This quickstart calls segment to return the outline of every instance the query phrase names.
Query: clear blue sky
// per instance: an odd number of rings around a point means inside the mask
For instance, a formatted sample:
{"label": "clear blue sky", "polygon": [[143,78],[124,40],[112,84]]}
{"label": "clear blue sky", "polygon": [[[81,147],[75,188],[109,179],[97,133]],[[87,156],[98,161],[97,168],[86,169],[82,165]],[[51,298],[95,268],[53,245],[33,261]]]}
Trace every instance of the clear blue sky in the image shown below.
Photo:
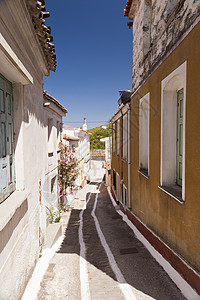
{"label": "clear blue sky", "polygon": [[118,90],[131,89],[132,49],[132,30],[127,27],[128,18],[123,16],[123,10],[126,5],[127,0],[103,0],[99,1],[89,0],[46,0],[46,8],[50,13],[50,18],[47,18],[45,24],[51,26],[53,35],[57,58],[57,69],[55,73],[51,71],[50,76],[44,77],[44,89],[53,96],[68,109],[68,113],[64,121],[65,124],[78,127],[82,125],[84,116],[87,120],[88,127],[92,128],[107,122],[117,108],[117,101],[119,97]]}

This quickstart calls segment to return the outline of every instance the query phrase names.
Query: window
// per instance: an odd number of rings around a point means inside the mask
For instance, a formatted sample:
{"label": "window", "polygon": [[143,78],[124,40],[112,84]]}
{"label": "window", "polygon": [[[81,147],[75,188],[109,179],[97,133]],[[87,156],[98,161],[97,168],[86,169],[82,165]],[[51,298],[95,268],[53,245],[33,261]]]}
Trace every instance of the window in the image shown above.
{"label": "window", "polygon": [[60,139],[60,124],[58,120],[57,122],[57,140],[59,143]]}
{"label": "window", "polygon": [[48,118],[48,153],[52,153],[53,155],[53,120],[52,118]]}
{"label": "window", "polygon": [[119,157],[120,149],[120,121],[118,118],[117,123],[117,154]]}
{"label": "window", "polygon": [[165,78],[162,82],[161,109],[161,186],[173,196],[179,200],[185,200],[185,117],[186,95],[186,62],[185,62]]}
{"label": "window", "polygon": [[14,144],[13,123],[13,114],[12,91],[12,84],[0,75],[0,202],[4,201],[15,189],[14,162]]}
{"label": "window", "polygon": [[123,117],[123,159],[126,160],[127,160],[127,145],[128,147],[127,142],[127,115],[126,113]]}
{"label": "window", "polygon": [[127,205],[127,189],[125,185],[123,183],[123,203],[126,207]]}
{"label": "window", "polygon": [[120,200],[120,175],[117,173],[116,172],[117,176],[117,196],[119,202]]}
{"label": "window", "polygon": [[115,191],[116,189],[116,173],[114,169],[113,170],[113,185]]}
{"label": "window", "polygon": [[149,93],[144,96],[144,97],[140,99],[139,104],[139,169],[144,175],[148,176],[149,174]]}
{"label": "window", "polygon": [[113,154],[115,154],[115,146],[116,136],[116,132],[115,123],[113,123],[113,128],[112,126],[113,131],[112,129],[113,139]]}

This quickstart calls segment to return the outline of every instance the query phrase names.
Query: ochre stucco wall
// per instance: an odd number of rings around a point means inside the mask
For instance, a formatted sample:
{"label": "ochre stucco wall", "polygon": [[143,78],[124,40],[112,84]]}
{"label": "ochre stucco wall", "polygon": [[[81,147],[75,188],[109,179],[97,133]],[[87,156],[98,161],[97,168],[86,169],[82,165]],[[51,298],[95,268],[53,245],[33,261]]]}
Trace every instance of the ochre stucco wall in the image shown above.
{"label": "ochre stucco wall", "polygon": [[[199,235],[200,221],[200,38],[200,23],[194,27],[194,28],[184,40],[156,70],[146,81],[136,93],[132,97],[131,108],[131,183],[132,211],[152,230],[165,242],[198,271],[200,271],[200,239]],[[186,145],[185,149],[186,153],[185,174],[185,203],[182,204],[158,188],[160,184],[161,139],[161,81],[185,61],[187,62],[186,83]],[[139,165],[139,144],[138,101],[142,97],[150,91],[150,136],[149,161],[150,165],[149,170],[149,179],[138,173]]]}
{"label": "ochre stucco wall", "polygon": [[[129,193],[128,190],[129,186],[128,188],[128,145],[126,145],[127,147],[127,160],[125,161],[122,156],[123,151],[122,140],[122,116],[120,115],[118,119],[120,119],[120,142],[119,155],[117,155],[117,136],[118,128],[117,130],[118,123],[117,121],[113,122],[115,123],[116,136],[115,147],[115,153],[112,152],[112,169],[114,169],[120,176],[120,182],[123,178],[123,184],[126,186],[127,190],[127,204],[129,200],[128,197]],[[123,197],[122,192],[123,194],[122,187],[122,183],[120,183],[120,195],[121,196],[117,195],[117,191],[115,191],[116,195],[121,202]],[[128,137],[128,124],[127,126],[127,139]],[[117,180],[116,183],[117,185]]]}

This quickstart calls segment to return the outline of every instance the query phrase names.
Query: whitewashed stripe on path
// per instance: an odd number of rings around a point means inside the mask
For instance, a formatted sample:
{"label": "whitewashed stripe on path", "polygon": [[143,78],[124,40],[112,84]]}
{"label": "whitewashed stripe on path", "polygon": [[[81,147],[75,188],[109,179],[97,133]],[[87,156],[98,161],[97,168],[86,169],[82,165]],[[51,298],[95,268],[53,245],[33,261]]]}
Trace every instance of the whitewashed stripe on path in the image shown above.
{"label": "whitewashed stripe on path", "polygon": [[96,187],[96,185],[95,185],[90,193],[87,201],[80,213],[79,217],[80,217],[79,235],[80,253],[80,275],[81,293],[81,300],[90,300],[90,293],[88,275],[87,265],[86,256],[86,249],[83,237],[83,214],[91,197],[91,193],[93,192]]}
{"label": "whitewashed stripe on path", "polygon": [[[142,243],[151,254],[154,258],[163,268],[172,280],[177,286],[180,290],[182,294],[186,297],[187,300],[200,300],[200,295],[198,295],[196,291],[184,280],[181,276],[169,263],[149,242],[148,241],[140,232],[135,226],[121,210],[117,210],[117,213],[122,216],[124,222],[128,223],[127,224],[133,231],[138,240],[140,240]],[[109,189],[107,188],[110,198],[114,207],[116,206],[116,203]],[[144,222],[143,225],[145,226]]]}
{"label": "whitewashed stripe on path", "polygon": [[[93,209],[91,214],[94,220],[95,224],[101,243],[104,248],[106,253],[111,267],[116,277],[119,284],[119,286],[126,300],[135,300],[137,299],[131,288],[127,282],[126,281],[118,266],[116,261],[107,243],[102,231],[100,227],[100,225],[96,216],[95,213],[96,208],[98,199],[98,192],[96,195],[94,204]],[[101,187],[101,185],[100,184],[99,191]]]}
{"label": "whitewashed stripe on path", "polygon": [[41,287],[40,284],[45,273],[48,268],[49,264],[50,261],[56,252],[60,247],[64,239],[64,235],[62,235],[56,242],[52,247],[44,250],[42,256],[38,261],[31,278],[30,279],[23,295],[21,299],[22,300],[33,300],[37,299],[37,295]]}

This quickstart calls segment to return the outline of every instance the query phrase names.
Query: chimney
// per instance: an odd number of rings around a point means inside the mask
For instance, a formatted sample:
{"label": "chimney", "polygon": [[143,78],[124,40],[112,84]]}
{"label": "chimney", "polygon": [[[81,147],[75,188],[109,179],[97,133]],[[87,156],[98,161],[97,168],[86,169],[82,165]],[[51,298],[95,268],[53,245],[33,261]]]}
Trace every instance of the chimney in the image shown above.
{"label": "chimney", "polygon": [[84,122],[83,127],[82,125],[83,130],[87,131],[87,129],[86,118],[84,118]]}

